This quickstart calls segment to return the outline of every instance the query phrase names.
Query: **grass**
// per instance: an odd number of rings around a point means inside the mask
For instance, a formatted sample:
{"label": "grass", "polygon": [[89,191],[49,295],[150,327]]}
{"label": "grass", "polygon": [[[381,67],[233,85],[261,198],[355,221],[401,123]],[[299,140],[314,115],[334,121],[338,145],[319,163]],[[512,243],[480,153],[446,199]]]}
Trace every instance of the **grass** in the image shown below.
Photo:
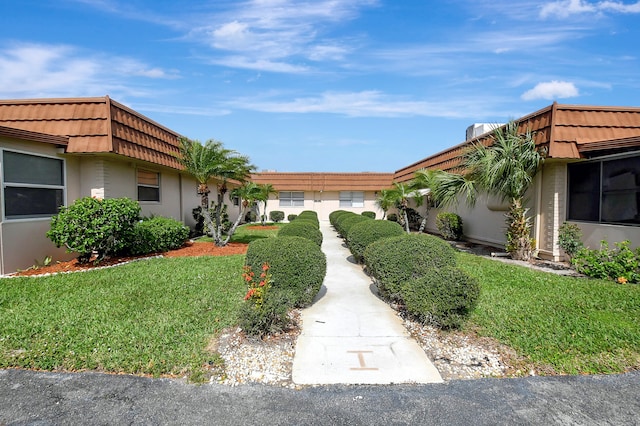
{"label": "grass", "polygon": [[223,257],[171,258],[146,260],[119,267],[88,272],[35,278],[0,279],[0,368],[14,367],[49,370],[91,370],[154,375],[187,375],[194,381],[204,380],[207,365],[219,362],[215,355],[205,350],[210,338],[222,329],[236,324],[238,311],[246,288],[240,276],[244,255]]}
{"label": "grass", "polygon": [[617,373],[640,368],[640,285],[623,285],[608,281],[560,276],[523,267],[510,265],[460,252],[458,259],[459,264],[467,273],[478,278],[481,284],[481,294],[479,303],[470,319],[470,325],[482,335],[493,337],[511,347],[537,365],[550,373],[575,374]]}
{"label": "grass", "polygon": [[[236,230],[230,241],[230,242],[241,243],[245,243],[247,244],[254,240],[272,237],[276,236],[280,228],[286,224],[282,223],[267,223],[266,225],[270,227],[275,226],[279,229],[259,229],[261,226],[259,222],[257,223],[250,223],[239,226]],[[201,242],[211,242],[214,240],[210,237],[202,237],[197,240]]]}

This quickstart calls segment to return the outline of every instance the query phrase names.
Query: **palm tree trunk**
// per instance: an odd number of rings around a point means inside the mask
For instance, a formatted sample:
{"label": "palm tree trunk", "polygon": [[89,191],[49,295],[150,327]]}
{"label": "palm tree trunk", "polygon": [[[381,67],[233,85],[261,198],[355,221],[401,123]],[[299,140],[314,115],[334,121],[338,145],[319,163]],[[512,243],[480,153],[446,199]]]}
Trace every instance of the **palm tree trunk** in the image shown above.
{"label": "palm tree trunk", "polygon": [[403,216],[405,224],[405,228],[407,233],[410,233],[409,222],[407,213],[406,209],[402,209]]}
{"label": "palm tree trunk", "polygon": [[227,245],[235,232],[241,221],[244,216],[246,210],[244,206],[243,207],[241,202],[241,208],[240,213],[236,220],[231,227],[227,233],[227,235],[224,241],[216,242],[216,245],[222,247]]}
{"label": "palm tree trunk", "polygon": [[530,236],[531,225],[530,220],[527,216],[528,209],[523,207],[522,198],[513,198],[511,201],[509,211],[505,216],[507,217],[507,244],[506,249],[513,259],[528,261],[531,259],[533,250],[532,244],[532,240]]}

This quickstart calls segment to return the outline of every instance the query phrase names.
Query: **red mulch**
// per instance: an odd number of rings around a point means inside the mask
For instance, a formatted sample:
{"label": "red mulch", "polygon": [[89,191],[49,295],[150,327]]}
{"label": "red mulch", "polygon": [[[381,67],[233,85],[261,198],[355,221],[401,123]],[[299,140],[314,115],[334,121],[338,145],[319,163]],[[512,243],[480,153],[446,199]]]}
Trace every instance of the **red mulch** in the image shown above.
{"label": "red mulch", "polygon": [[[19,272],[13,275],[20,276],[30,276],[61,272],[72,272],[91,269],[98,267],[110,266],[128,262],[137,259],[159,255],[155,254],[149,255],[121,257],[114,257],[106,259],[96,265],[91,262],[88,264],[79,264],[76,259],[64,262],[55,262],[48,266],[40,267]],[[245,254],[247,250],[248,244],[240,243],[230,243],[223,247],[217,247],[214,243],[210,242],[193,243],[189,242],[179,249],[160,254],[166,257],[206,256],[224,256],[241,254]]]}

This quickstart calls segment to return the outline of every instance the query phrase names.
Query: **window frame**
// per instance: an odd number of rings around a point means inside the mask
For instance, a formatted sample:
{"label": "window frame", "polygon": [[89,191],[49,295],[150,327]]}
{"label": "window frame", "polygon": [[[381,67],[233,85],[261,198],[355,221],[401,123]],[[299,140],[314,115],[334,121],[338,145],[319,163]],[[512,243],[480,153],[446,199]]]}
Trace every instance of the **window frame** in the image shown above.
{"label": "window frame", "polygon": [[[340,191],[339,196],[339,207],[358,208],[364,208],[365,204],[365,195],[364,191]],[[361,194],[361,206],[358,198],[354,197],[354,194]],[[346,196],[348,193],[348,197]]]}
{"label": "window frame", "polygon": [[[2,147],[0,150],[0,194],[1,222],[40,221],[44,219],[49,219],[57,213],[47,213],[36,215],[15,215],[7,216],[6,211],[6,188],[29,188],[62,191],[62,204],[57,207],[67,206],[67,177],[66,160],[55,155],[50,154],[36,153],[29,151]],[[44,184],[32,183],[8,182],[5,178],[5,163],[4,158],[5,152],[9,152],[34,157],[44,158],[58,161],[61,167],[62,175],[62,184]]]}
{"label": "window frame", "polygon": [[[640,210],[640,150],[632,153],[616,154],[607,156],[603,156],[584,161],[567,164],[567,195],[565,219],[568,221],[623,226],[631,226],[640,227],[640,212],[636,210],[636,221],[610,220],[604,219],[607,202],[605,200],[606,197],[616,194],[625,194],[630,195],[635,193],[636,201],[636,209]],[[587,167],[597,165],[597,182],[598,189],[591,195],[596,198],[597,206],[597,219],[591,219],[577,218],[572,215],[572,202],[578,201],[574,199],[576,191],[572,191],[572,168],[583,166]],[[611,183],[610,179],[614,176],[606,176],[606,163],[610,164],[615,161],[632,159],[637,158],[639,165],[637,169],[636,188],[616,189],[607,189],[606,186]]]}
{"label": "window frame", "polygon": [[[137,201],[140,203],[153,203],[157,204],[161,203],[162,198],[161,195],[161,173],[157,171],[149,169],[143,168],[136,168],[136,189]],[[149,200],[140,200],[140,187],[145,188],[152,188],[157,190],[157,199]],[[140,183],[140,172],[151,173],[157,175],[157,185],[152,185],[148,184]]]}
{"label": "window frame", "polygon": [[[279,191],[278,195],[279,201],[279,207],[304,207],[305,199],[304,195],[304,191]],[[302,194],[302,196],[294,197],[294,194]],[[289,196],[285,196],[282,194],[289,194]]]}

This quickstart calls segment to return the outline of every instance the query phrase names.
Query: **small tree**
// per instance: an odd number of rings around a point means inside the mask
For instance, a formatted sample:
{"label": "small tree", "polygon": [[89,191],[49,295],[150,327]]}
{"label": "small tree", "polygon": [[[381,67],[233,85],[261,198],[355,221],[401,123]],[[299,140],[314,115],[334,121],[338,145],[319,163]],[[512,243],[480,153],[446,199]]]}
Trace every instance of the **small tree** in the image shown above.
{"label": "small tree", "polygon": [[419,206],[423,203],[423,198],[418,191],[416,191],[410,183],[394,183],[394,187],[387,192],[385,197],[401,212],[401,224],[403,224],[407,233],[410,233],[409,220],[407,213],[411,199]]}
{"label": "small tree", "polygon": [[266,184],[258,184],[259,189],[260,189],[259,193],[259,197],[258,201],[263,203],[263,210],[260,215],[261,221],[261,225],[265,227],[267,215],[267,205],[269,198],[271,194],[277,194],[278,192],[273,186],[273,185],[268,183]]}
{"label": "small tree", "polygon": [[503,127],[496,129],[493,135],[493,144],[487,146],[473,142],[461,159],[462,174],[442,172],[437,174],[434,190],[435,199],[443,204],[455,203],[459,194],[464,194],[470,207],[474,205],[479,191],[484,191],[490,195],[498,196],[511,203],[507,216],[507,243],[506,248],[513,258],[519,260],[529,260],[533,251],[532,240],[530,236],[531,222],[527,215],[528,209],[524,207],[524,196],[544,160],[543,156],[536,148],[532,133],[528,130],[524,133],[519,132],[517,123],[512,121]]}
{"label": "small tree", "polygon": [[[227,239],[223,238],[222,217],[224,206],[224,197],[228,190],[228,180],[235,180],[244,183],[254,168],[246,156],[241,155],[235,151],[224,148],[222,143],[211,139],[204,144],[182,137],[178,160],[183,166],[185,171],[194,177],[197,182],[197,192],[201,199],[201,210],[204,220],[204,227],[208,235],[213,237],[216,246],[225,246],[236,227],[229,231]],[[209,201],[210,190],[208,183],[213,180],[217,180],[217,200],[210,208]],[[213,217],[210,216],[213,210]]]}

